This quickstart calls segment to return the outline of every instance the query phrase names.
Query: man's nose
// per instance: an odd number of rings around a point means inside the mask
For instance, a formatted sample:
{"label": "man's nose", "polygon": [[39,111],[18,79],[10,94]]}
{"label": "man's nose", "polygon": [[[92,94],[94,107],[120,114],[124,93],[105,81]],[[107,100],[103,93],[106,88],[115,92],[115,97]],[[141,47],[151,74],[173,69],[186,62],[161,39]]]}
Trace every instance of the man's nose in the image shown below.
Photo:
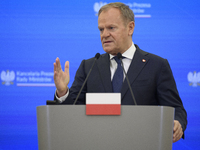
{"label": "man's nose", "polygon": [[110,32],[106,29],[105,28],[102,34],[102,37],[105,38],[109,36],[110,36]]}

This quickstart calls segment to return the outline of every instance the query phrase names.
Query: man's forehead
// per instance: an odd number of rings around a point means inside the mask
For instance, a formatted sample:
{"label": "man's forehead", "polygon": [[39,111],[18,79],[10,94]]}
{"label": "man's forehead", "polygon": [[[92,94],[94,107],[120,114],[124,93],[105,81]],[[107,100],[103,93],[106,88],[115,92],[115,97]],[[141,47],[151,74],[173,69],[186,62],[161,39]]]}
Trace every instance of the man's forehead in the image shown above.
{"label": "man's forehead", "polygon": [[102,14],[106,14],[104,13],[109,14],[110,12],[112,16],[113,13],[111,12],[115,12],[115,13],[119,12],[121,15],[121,12],[119,8],[111,7],[105,9],[99,14],[98,19],[101,15]]}
{"label": "man's forehead", "polygon": [[104,9],[103,9],[99,15],[99,17],[101,13],[104,12],[104,13],[110,11],[117,11],[121,12],[121,10],[119,8],[115,7],[114,7],[110,6],[112,7],[108,7]]}
{"label": "man's forehead", "polygon": [[108,22],[112,21],[113,22],[118,20],[121,19],[121,15],[119,14],[120,12],[119,13],[116,11],[111,11],[109,12],[108,10],[107,12],[103,12],[99,15],[98,20],[98,22],[106,22],[104,21]]}

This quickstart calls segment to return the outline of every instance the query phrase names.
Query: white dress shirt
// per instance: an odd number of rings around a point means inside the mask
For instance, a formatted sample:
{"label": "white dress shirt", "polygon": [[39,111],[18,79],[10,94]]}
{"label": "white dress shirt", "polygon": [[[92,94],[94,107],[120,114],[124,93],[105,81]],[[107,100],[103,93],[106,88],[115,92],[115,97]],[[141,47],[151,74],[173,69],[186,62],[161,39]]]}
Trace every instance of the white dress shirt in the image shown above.
{"label": "white dress shirt", "polygon": [[[122,60],[126,74],[128,70],[134,55],[136,50],[136,48],[134,44],[132,44],[132,46],[126,51],[121,55],[124,57],[126,57],[122,59]],[[112,81],[114,74],[117,68],[117,62],[113,59],[114,55],[109,54],[110,56],[110,63],[111,77],[111,81]],[[124,74],[124,79],[125,77],[125,72]]]}
{"label": "white dress shirt", "polygon": [[[122,59],[122,60],[126,74],[128,70],[134,55],[136,50],[136,48],[133,42],[131,46],[131,47],[122,54],[123,57],[126,57]],[[113,59],[114,55],[109,54],[110,56],[110,65],[111,77],[111,81],[112,81],[114,74],[117,68],[117,62]],[[67,98],[69,94],[69,89],[68,92],[63,96],[59,98],[58,99],[56,92],[55,95],[57,100],[61,103]],[[124,80],[125,78],[125,73],[124,75]]]}

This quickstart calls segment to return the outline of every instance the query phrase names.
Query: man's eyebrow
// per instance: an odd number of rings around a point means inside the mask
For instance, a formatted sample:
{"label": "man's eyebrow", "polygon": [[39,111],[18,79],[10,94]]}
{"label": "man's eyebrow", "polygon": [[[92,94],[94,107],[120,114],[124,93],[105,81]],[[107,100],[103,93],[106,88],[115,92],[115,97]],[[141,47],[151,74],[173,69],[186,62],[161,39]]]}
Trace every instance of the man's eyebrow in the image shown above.
{"label": "man's eyebrow", "polygon": [[[115,26],[117,25],[114,24],[110,24],[106,25],[106,27]],[[98,26],[98,28],[104,28],[102,26]]]}

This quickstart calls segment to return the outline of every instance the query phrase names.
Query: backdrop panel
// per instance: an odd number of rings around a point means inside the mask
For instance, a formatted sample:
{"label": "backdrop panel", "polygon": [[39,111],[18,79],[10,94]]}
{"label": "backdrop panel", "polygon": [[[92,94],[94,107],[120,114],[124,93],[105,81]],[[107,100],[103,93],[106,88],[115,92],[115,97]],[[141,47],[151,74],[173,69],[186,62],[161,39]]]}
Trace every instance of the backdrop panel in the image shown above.
{"label": "backdrop panel", "polygon": [[[75,0],[71,1],[67,0],[53,0],[49,1],[45,0],[31,0],[27,1],[23,0],[18,1],[12,0],[0,0],[0,70],[1,76],[0,93],[0,149],[4,150],[13,149],[38,149],[37,138],[36,111],[36,106],[45,105],[46,100],[52,100],[55,90],[53,78],[53,63],[58,56],[63,67],[66,60],[70,60],[70,73],[71,77],[70,86],[71,86],[76,71],[82,60],[92,57],[98,52],[102,54],[104,52],[101,45],[99,32],[97,26],[97,12],[101,6],[112,1],[101,1],[89,0],[85,1]],[[185,135],[185,140],[181,140],[173,144],[173,149],[194,150],[200,149],[200,74],[200,53],[199,49],[200,45],[200,32],[199,28],[200,24],[200,1],[196,0],[187,1],[183,0],[145,0],[139,1],[123,0],[135,13],[135,29],[132,41],[144,50],[156,54],[169,60],[177,85],[182,100],[188,114],[188,126]]]}

